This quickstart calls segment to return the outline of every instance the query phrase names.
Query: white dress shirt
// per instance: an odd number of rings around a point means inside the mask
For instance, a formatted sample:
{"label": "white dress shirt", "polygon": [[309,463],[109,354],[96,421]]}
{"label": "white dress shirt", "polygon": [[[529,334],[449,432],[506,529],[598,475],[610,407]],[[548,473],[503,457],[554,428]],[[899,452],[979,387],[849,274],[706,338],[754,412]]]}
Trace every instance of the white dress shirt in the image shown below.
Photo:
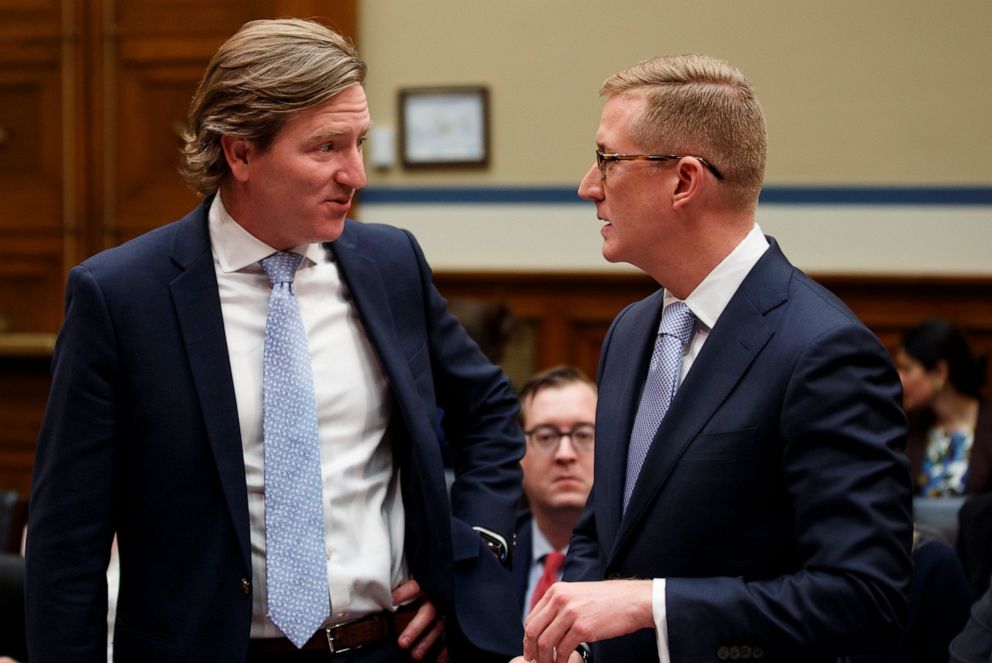
{"label": "white dress shirt", "polygon": [[[311,355],[318,420],[331,623],[349,620],[392,607],[391,590],[408,577],[403,553],[405,530],[404,510],[387,429],[393,408],[387,380],[330,251],[316,243],[291,249],[305,256],[295,276],[295,289]],[[241,431],[248,497],[252,566],[252,637],[282,637],[282,633],[266,617],[263,438],[262,433],[262,383],[265,328],[271,284],[258,262],[276,251],[242,228],[227,212],[218,193],[209,210],[209,230]]]}
{"label": "white dress shirt", "polygon": [[[747,275],[769,247],[769,243],[756,223],[748,234],[729,255],[714,268],[684,301],[698,320],[693,335],[686,347],[681,370],[680,384],[687,374],[706,341],[711,330]],[[660,663],[671,663],[668,645],[667,614],[664,578],[655,578],[652,587],[652,611],[656,629],[658,650]],[[679,300],[666,290],[664,294],[664,308]]]}

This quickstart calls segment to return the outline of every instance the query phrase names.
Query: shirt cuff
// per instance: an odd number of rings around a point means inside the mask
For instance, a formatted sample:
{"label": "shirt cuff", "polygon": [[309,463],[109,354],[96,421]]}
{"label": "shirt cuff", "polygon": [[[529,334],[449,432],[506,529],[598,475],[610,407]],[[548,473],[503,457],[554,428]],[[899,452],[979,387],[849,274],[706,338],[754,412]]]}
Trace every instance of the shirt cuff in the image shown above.
{"label": "shirt cuff", "polygon": [[660,663],[671,663],[668,641],[666,594],[666,578],[655,578],[652,584],[652,613],[655,625],[658,654]]}

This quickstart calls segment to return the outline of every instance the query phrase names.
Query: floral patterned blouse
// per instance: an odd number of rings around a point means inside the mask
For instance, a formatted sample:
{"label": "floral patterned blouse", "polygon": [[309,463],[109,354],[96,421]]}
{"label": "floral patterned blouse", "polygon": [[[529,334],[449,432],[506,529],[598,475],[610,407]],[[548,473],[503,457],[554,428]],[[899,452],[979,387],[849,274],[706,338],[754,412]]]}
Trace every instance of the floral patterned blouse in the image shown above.
{"label": "floral patterned blouse", "polygon": [[967,428],[950,431],[935,426],[928,431],[920,478],[920,494],[929,497],[947,497],[964,495],[968,477],[969,460],[974,438],[974,429]]}

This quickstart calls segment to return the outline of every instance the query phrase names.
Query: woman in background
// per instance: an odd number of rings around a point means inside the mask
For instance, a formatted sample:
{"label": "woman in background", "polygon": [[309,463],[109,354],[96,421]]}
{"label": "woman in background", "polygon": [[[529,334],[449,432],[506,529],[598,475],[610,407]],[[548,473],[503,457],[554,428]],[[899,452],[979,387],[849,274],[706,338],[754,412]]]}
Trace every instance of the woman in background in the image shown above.
{"label": "woman in background", "polygon": [[896,364],[904,388],[904,407],[909,417],[909,433],[906,452],[911,462],[915,493],[929,497],[945,497],[978,494],[992,489],[992,406],[982,401],[980,392],[986,377],[986,360],[974,358],[962,333],[946,320],[934,319],[924,322],[906,332],[896,356]]}

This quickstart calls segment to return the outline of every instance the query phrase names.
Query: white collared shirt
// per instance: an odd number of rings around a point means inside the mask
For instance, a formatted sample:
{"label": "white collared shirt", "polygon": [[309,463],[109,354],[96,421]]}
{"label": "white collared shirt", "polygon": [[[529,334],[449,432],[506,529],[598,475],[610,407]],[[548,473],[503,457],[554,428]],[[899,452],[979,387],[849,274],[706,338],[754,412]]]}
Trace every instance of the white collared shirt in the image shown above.
{"label": "white collared shirt", "polygon": [[[294,247],[293,251],[305,255],[295,276],[295,290],[309,342],[317,409],[323,491],[331,624],[392,607],[391,590],[408,577],[403,553],[405,531],[404,510],[387,430],[393,406],[386,378],[330,251],[316,243]],[[265,327],[271,284],[258,262],[275,251],[242,228],[227,212],[218,193],[209,210],[209,229],[241,432],[248,497],[252,566],[252,637],[279,637],[283,635],[266,617],[263,442],[262,435],[262,382]]]}
{"label": "white collared shirt", "polygon": [[[752,229],[733,251],[720,262],[689,295],[684,301],[697,319],[695,331],[686,348],[683,360],[680,381],[684,380],[706,341],[711,330],[747,275],[770,246],[756,222]],[[653,580],[652,595],[652,611],[655,624],[660,663],[671,663],[668,646],[667,609],[665,598],[665,579],[657,578]],[[664,308],[679,300],[666,290],[664,294]]]}

